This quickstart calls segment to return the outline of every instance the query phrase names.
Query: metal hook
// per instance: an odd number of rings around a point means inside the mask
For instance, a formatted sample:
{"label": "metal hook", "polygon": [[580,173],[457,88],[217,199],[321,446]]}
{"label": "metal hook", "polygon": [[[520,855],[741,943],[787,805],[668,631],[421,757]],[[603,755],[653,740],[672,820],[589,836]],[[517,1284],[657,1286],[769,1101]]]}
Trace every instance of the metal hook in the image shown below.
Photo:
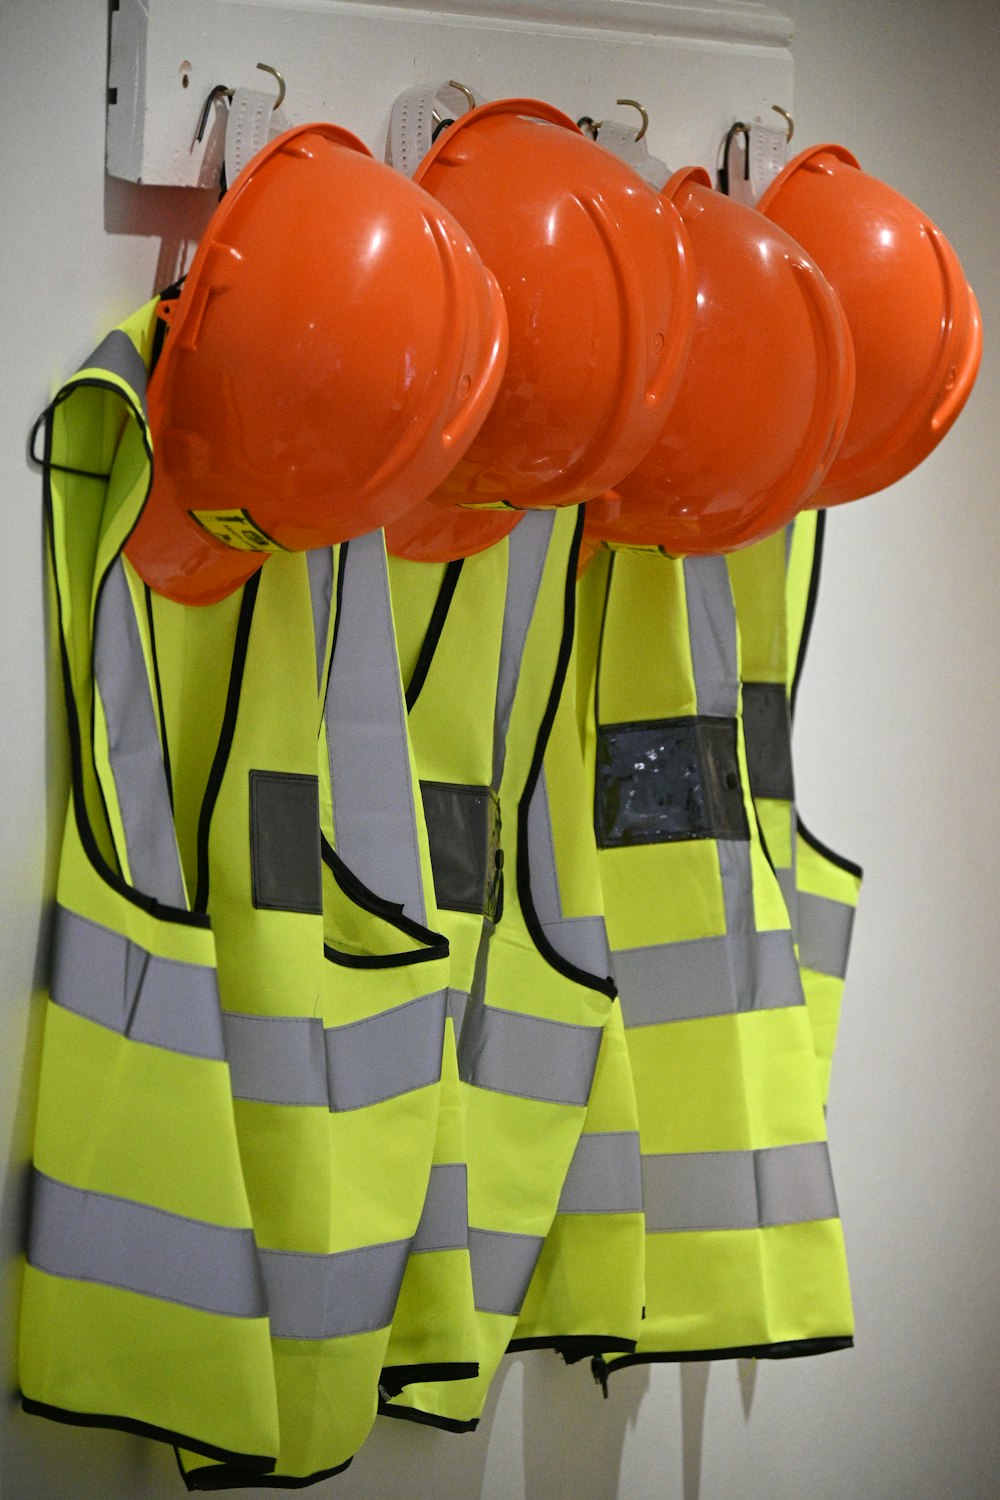
{"label": "metal hook", "polygon": [[467,101],[469,111],[476,109],[476,102],[474,94],[467,86],[460,82],[452,79],[448,81],[448,87],[455,89],[462,93]]}
{"label": "metal hook", "polygon": [[600,122],[595,122],[591,116],[582,116],[576,122],[579,129],[583,132],[590,136],[592,140],[596,140],[600,126]]}
{"label": "metal hook", "polygon": [[729,196],[730,188],[729,157],[734,136],[741,134],[744,136],[745,151],[744,180],[750,180],[750,152],[751,130],[749,124],[737,120],[728,130],[724,140],[721,163],[718,174],[719,190]]}
{"label": "metal hook", "polygon": [[257,69],[263,71],[273,77],[278,83],[279,91],[272,107],[274,111],[279,110],[286,96],[286,85],[284,77],[279,70],[265,63],[257,63]]}
{"label": "metal hook", "polygon": [[640,114],[642,122],[641,127],[635,138],[636,143],[642,140],[647,133],[649,121],[649,117],[647,112],[643,105],[636,100],[628,98],[620,98],[615,101],[619,105],[628,105],[638,110]]}
{"label": "metal hook", "polygon": [[211,107],[218,98],[225,97],[231,103],[234,91],[230,87],[223,85],[216,85],[206,99],[200,116],[195,138],[196,142],[201,142],[204,135]]}
{"label": "metal hook", "polygon": [[791,142],[794,134],[794,120],[790,112],[778,105],[772,105],[772,110],[780,115],[786,121],[786,144]]}

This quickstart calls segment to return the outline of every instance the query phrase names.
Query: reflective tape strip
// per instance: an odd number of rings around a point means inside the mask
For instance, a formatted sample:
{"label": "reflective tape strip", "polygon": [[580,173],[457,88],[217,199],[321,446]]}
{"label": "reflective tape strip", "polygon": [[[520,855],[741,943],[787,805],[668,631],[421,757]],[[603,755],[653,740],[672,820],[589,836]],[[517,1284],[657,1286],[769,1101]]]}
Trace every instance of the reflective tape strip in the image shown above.
{"label": "reflective tape strip", "polygon": [[541,1236],[469,1229],[469,1245],[475,1306],[480,1311],[518,1316],[544,1242]]}
{"label": "reflective tape strip", "polygon": [[735,610],[727,565],[724,556],[687,557],[683,564],[691,655],[697,698],[698,715],[734,718],[738,715],[739,695],[738,654]]}
{"label": "reflective tape strip", "polygon": [[340,553],[341,585],[334,649],[326,695],[325,710],[336,851],[350,869],[376,895],[402,905],[406,917],[427,926],[405,704],[401,687],[383,537],[379,530],[342,545]]}
{"label": "reflective tape strip", "polygon": [[647,1229],[652,1232],[677,1232],[748,1229],[837,1218],[838,1209],[826,1142],[815,1142],[747,1151],[642,1156],[642,1184]]}
{"label": "reflective tape strip", "polygon": [[467,1169],[464,1163],[435,1164],[431,1169],[425,1202],[412,1247],[414,1252],[467,1248],[469,1240],[468,1223]]}
{"label": "reflective tape strip", "polygon": [[333,563],[333,551],[330,547],[309,550],[306,554],[314,628],[318,691],[322,691],[323,679],[326,663],[326,651],[332,605],[334,568]]}
{"label": "reflective tape strip", "polygon": [[[782,929],[745,934],[740,937],[723,936],[622,950],[612,953],[612,969],[621,997],[624,1021],[628,1028],[734,1013],[740,1009],[739,1000],[749,1000],[748,1010],[783,1008],[804,1003],[798,969],[787,931]],[[737,990],[733,976],[752,975],[752,983]]]}
{"label": "reflective tape strip", "polygon": [[[737,621],[731,582],[724,556],[687,558],[684,567],[691,650],[699,713],[738,714],[740,694]],[[759,964],[755,934],[754,889],[750,842],[719,840],[717,844],[733,986],[738,1011],[768,1007],[767,982],[770,972]],[[771,939],[773,944],[784,942],[794,963],[791,930]],[[795,998],[802,999],[801,982],[795,965]]]}
{"label": "reflective tape strip", "polygon": [[446,1014],[451,1017],[455,1036],[457,1038],[461,1036],[465,1013],[469,999],[469,992],[454,988],[449,988],[446,993]]}
{"label": "reflective tape strip", "polygon": [[505,763],[507,735],[527,637],[542,581],[545,563],[555,522],[555,512],[538,510],[524,515],[508,538],[508,573],[498,673],[496,708],[494,724],[493,787],[499,788]]}
{"label": "reflective tape strip", "polygon": [[566,1177],[558,1207],[559,1213],[612,1213],[641,1212],[643,1204],[639,1136],[637,1132],[581,1134]]}
{"label": "reflective tape strip", "polygon": [[286,1018],[227,1013],[223,1014],[223,1027],[234,1098],[275,1104],[329,1107],[325,1036],[322,1021],[314,1017]]}
{"label": "reflective tape strip", "polygon": [[391,1322],[411,1242],[406,1239],[327,1254],[265,1249],[259,1252],[267,1296],[272,1337],[300,1340],[314,1340],[345,1337],[387,1327]]}
{"label": "reflective tape strip", "polygon": [[474,995],[467,1006],[459,1046],[459,1072],[463,1081],[485,1089],[548,1102],[584,1106],[588,1101],[603,1028],[547,1020],[485,1004]]}
{"label": "reflective tape strip", "polygon": [[794,801],[794,784],[791,745],[791,727],[788,702],[784,683],[744,681],[742,691],[744,727],[750,788],[754,797]]}
{"label": "reflective tape strip", "polygon": [[543,766],[530,802],[527,821],[529,876],[532,900],[537,915],[547,938],[557,953],[584,972],[604,978],[609,972],[609,950],[605,924],[602,916],[566,918],[562,911],[552,826],[545,771]]}
{"label": "reflective tape strip", "polygon": [[219,1061],[225,1058],[217,975],[213,968],[156,956],[119,934],[57,905],[53,927],[50,981],[50,994],[55,1004],[134,1041],[184,1054]]}
{"label": "reflective tape strip", "polygon": [[842,979],[846,977],[855,913],[855,908],[848,904],[800,891],[797,896],[799,950],[800,964],[813,970]]}
{"label": "reflective tape strip", "polygon": [[125,848],[132,884],[143,893],[168,906],[186,909],[188,905],[176,842],[171,805],[147,669],[123,562],[120,555],[106,577],[99,597],[94,638],[94,674],[107,725],[109,762],[125,839]]}
{"label": "reflective tape strip", "polygon": [[27,1259],[32,1266],[53,1276],[98,1283],[204,1311],[236,1317],[258,1318],[267,1311],[253,1231],[213,1225],[109,1194],[68,1186],[36,1170],[33,1175],[30,1226]]}
{"label": "reflective tape strip", "polygon": [[798,905],[799,897],[796,884],[796,873],[794,868],[776,866],[774,872],[780,888],[790,920],[793,941],[798,941]]}
{"label": "reflective tape strip", "polygon": [[147,371],[143,360],[128,335],[119,329],[114,329],[104,338],[77,373],[86,370],[103,370],[116,376],[132,389],[140,402],[144,416],[148,417],[146,401]]}
{"label": "reflective tape strip", "polygon": [[323,1105],[335,1113],[362,1108],[437,1082],[440,1076],[447,991],[439,990],[368,1018],[327,1029],[317,1017],[271,1017],[225,1012],[223,1022],[234,1098],[285,1105]]}

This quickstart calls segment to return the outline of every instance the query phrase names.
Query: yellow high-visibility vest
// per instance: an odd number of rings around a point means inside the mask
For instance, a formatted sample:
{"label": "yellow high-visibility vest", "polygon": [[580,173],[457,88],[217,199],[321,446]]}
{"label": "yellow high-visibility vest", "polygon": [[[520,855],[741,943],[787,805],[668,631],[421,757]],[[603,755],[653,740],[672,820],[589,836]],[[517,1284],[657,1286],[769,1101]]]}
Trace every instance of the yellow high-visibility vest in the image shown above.
{"label": "yellow high-visibility vest", "polygon": [[[429,714],[427,732],[413,725],[421,780],[473,786],[497,799],[503,874],[502,902],[487,916],[458,1030],[459,1067],[464,1089],[469,1176],[469,1232],[480,1371],[475,1381],[412,1385],[386,1407],[387,1413],[463,1431],[476,1425],[492,1375],[515,1330],[547,1236],[552,1228],[581,1135],[608,1020],[615,1008],[597,882],[581,873],[575,888],[553,843],[552,817],[543,765],[568,672],[573,634],[575,566],[581,517],[570,512],[527,514],[503,545],[507,555],[505,590],[476,583],[499,566],[491,551],[463,564],[439,641],[441,672],[414,646],[402,650],[403,661],[420,661],[424,679],[415,708]],[[480,693],[455,665],[470,650],[490,679],[496,659],[496,708],[488,717],[489,737],[462,771],[462,718],[456,692]],[[424,796],[433,850],[435,820]],[[560,906],[559,893],[572,890],[573,905]],[[424,606],[425,631],[431,632],[435,616]],[[468,749],[476,742],[470,725]]]}
{"label": "yellow high-visibility vest", "polygon": [[273,1470],[280,1443],[267,1299],[240,1156],[219,998],[216,940],[209,918],[189,902],[174,836],[168,781],[135,607],[136,581],[121,553],[149,491],[151,449],[143,396],[156,319],[153,302],[113,332],[56,396],[46,421],[45,490],[47,529],[72,765],[72,785],[59,870],[34,1148],[32,1195],[20,1333],[20,1382],[25,1410],[66,1421],[115,1427],[172,1442],[258,1478]]}
{"label": "yellow high-visibility vest", "polygon": [[749,790],[741,722],[738,636],[727,567],[722,557],[679,560],[624,549],[598,555],[581,580],[581,669],[590,694],[584,725],[607,922],[638,1101],[646,1227],[646,1312],[636,1354],[608,1360],[609,1369],[644,1360],[817,1352],[850,1344],[853,1326],[843,1246],[809,1026],[784,900],[760,840]]}

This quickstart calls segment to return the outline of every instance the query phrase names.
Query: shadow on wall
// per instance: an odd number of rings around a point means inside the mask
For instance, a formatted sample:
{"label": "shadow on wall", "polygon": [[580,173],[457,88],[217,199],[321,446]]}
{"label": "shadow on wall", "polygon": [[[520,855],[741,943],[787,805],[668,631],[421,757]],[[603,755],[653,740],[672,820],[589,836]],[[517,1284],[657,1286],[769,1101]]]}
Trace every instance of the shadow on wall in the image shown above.
{"label": "shadow on wall", "polygon": [[637,1367],[616,1377],[607,1401],[592,1376],[589,1359],[567,1368],[555,1352],[539,1350],[524,1356],[523,1406],[525,1489],[526,1500],[542,1500],[556,1493],[567,1496],[600,1497],[610,1500],[619,1495],[622,1454],[628,1432],[634,1427],[650,1384],[649,1366]]}
{"label": "shadow on wall", "polygon": [[204,188],[180,188],[142,185],[104,176],[104,230],[109,235],[136,236],[161,240],[151,294],[166,288],[186,271],[198,242],[218,201],[218,192]]}

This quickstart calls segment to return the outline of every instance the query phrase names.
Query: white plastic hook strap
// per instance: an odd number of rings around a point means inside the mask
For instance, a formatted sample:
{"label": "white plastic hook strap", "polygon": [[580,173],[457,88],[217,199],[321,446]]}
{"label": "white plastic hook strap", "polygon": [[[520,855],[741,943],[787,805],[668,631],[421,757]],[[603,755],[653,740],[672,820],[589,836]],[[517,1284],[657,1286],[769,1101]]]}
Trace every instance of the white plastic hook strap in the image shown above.
{"label": "white plastic hook strap", "polygon": [[407,176],[412,177],[433,143],[435,131],[443,121],[454,119],[468,111],[469,101],[462,92],[445,81],[436,86],[419,86],[406,90],[397,97],[391,109],[386,147],[386,162]]}
{"label": "white plastic hook strap", "polygon": [[238,87],[234,92],[228,114],[224,153],[226,184],[230,188],[239,174],[251,159],[275,136],[288,128],[288,121],[283,112],[274,108],[275,95],[273,88],[263,91]]}
{"label": "white plastic hook strap", "polygon": [[766,190],[784,167],[788,159],[788,132],[786,124],[778,121],[773,125],[756,118],[749,127],[749,172],[747,172],[747,137],[741,132],[734,135],[728,147],[729,196],[736,201],[751,207],[755,206]]}
{"label": "white plastic hook strap", "polygon": [[647,137],[636,140],[636,125],[634,121],[624,122],[609,119],[601,122],[597,130],[597,143],[625,162],[653,189],[659,193],[671,174],[670,168],[662,161],[650,154]]}

